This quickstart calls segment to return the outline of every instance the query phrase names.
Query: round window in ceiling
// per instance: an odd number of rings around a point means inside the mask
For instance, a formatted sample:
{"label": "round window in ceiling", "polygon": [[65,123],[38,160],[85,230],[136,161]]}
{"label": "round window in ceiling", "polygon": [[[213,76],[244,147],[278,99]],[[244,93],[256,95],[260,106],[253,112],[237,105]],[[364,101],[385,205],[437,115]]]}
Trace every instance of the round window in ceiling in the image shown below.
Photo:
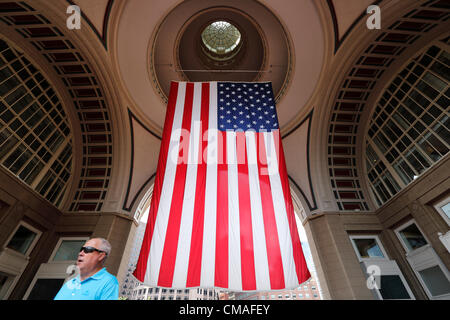
{"label": "round window in ceiling", "polygon": [[235,26],[228,22],[224,21],[215,21],[207,26],[203,31],[201,35],[202,41],[204,45],[209,52],[211,57],[218,58],[229,58],[231,53],[237,53],[240,47],[242,40],[241,34]]}

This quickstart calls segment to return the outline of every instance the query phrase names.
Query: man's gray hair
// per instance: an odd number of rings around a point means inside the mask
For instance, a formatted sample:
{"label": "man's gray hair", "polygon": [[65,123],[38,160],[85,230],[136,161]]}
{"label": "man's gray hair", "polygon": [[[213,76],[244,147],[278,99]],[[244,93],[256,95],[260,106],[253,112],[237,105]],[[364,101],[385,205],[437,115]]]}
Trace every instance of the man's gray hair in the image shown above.
{"label": "man's gray hair", "polygon": [[111,245],[108,240],[107,240],[103,238],[94,238],[92,239],[97,239],[101,241],[99,250],[101,250],[105,252],[107,257],[108,255],[109,257],[111,250]]}

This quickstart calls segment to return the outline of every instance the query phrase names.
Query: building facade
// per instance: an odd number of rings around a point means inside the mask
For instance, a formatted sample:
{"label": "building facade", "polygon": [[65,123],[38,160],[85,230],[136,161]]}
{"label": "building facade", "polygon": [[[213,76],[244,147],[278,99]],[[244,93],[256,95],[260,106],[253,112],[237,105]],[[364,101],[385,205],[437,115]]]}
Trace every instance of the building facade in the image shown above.
{"label": "building facade", "polygon": [[450,7],[448,0],[317,0],[287,0],[281,1],[231,0],[191,1],[169,0],[53,0],[0,0],[0,299],[51,299],[71,272],[80,245],[91,236],[105,237],[113,246],[107,261],[107,269],[124,282],[142,210],[138,208],[151,193],[157,165],[170,81],[272,81],[293,201],[307,234],[324,299],[450,299],[450,179],[449,89],[450,73],[449,21]]}
{"label": "building facade", "polygon": [[199,288],[191,289],[171,289],[155,287],[151,287],[143,285],[140,285],[135,288],[129,298],[131,300],[219,300],[219,291],[214,289],[203,289]]}
{"label": "building facade", "polygon": [[234,293],[233,298],[236,300],[322,300],[319,287],[315,277],[310,277],[312,278],[301,285],[301,286],[293,290],[285,290],[266,292],[258,292],[238,293]]}

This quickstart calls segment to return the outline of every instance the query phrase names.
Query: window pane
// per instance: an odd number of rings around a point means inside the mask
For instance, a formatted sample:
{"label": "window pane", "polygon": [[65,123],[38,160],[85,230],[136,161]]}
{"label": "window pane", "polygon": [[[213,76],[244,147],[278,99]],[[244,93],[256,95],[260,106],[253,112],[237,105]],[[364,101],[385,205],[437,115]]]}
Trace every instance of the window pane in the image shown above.
{"label": "window pane", "polygon": [[401,279],[398,275],[381,275],[380,287],[379,291],[381,295],[384,300],[393,299],[412,299],[408,293]]}
{"label": "window pane", "polygon": [[420,231],[417,227],[415,223],[414,223],[399,232],[401,237],[408,248],[411,251],[419,248],[427,244],[426,240]]}
{"label": "window pane", "polygon": [[14,276],[0,271],[0,300],[3,300],[7,292],[13,281]]}
{"label": "window pane", "polygon": [[361,258],[363,258],[384,257],[379,246],[378,245],[375,239],[374,239],[368,238],[370,239],[353,239],[354,243],[355,243]]}
{"label": "window pane", "polygon": [[418,271],[428,289],[433,296],[437,296],[450,293],[450,284],[447,278],[442,271],[440,267],[437,264],[436,266],[420,271]]}
{"label": "window pane", "polygon": [[0,159],[1,159],[7,154],[8,154],[11,149],[18,143],[18,139],[16,137],[12,136],[1,146],[0,151]]}
{"label": "window pane", "polygon": [[25,254],[31,245],[33,241],[37,235],[36,233],[21,225],[16,232],[8,244],[7,247],[20,253]]}
{"label": "window pane", "polygon": [[441,207],[441,208],[445,215],[450,219],[450,202],[446,204],[442,206]]}
{"label": "window pane", "polygon": [[78,254],[80,250],[80,249],[86,241],[84,240],[63,240],[55,255],[53,259],[53,261],[72,261],[77,260]]}
{"label": "window pane", "polygon": [[53,300],[53,299],[61,288],[64,283],[64,279],[38,279],[35,284],[27,300]]}

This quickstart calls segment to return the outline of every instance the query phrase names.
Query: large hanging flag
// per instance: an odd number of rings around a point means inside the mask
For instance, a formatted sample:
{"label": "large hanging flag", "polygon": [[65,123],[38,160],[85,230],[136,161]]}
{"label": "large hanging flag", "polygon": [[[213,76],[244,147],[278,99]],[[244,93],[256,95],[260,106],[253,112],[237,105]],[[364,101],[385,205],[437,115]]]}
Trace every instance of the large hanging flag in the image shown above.
{"label": "large hanging flag", "polygon": [[150,286],[177,288],[201,287],[206,288],[218,287],[234,291],[274,290],[296,288],[311,277],[303,255],[296,224],[271,83],[211,82],[204,83],[172,82],[148,221],[140,254],[134,275],[139,280]]}

